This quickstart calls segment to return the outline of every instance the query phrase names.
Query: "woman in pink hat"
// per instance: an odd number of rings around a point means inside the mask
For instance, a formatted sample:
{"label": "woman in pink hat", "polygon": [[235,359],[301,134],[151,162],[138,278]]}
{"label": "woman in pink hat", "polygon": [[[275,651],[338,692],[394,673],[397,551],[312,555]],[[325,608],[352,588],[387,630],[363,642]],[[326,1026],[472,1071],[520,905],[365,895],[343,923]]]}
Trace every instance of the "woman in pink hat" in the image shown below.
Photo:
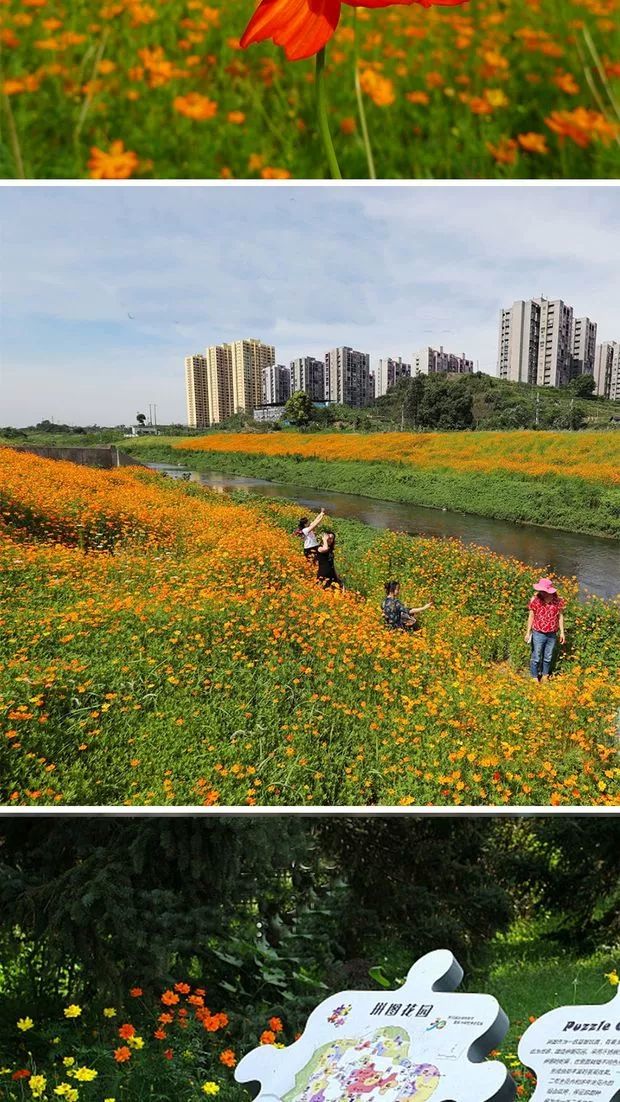
{"label": "woman in pink hat", "polygon": [[566,602],[560,598],[550,579],[542,578],[534,585],[535,595],[529,603],[529,613],[524,641],[532,646],[530,670],[533,679],[544,681],[548,680],[553,655],[558,637],[561,644],[565,642],[563,611]]}

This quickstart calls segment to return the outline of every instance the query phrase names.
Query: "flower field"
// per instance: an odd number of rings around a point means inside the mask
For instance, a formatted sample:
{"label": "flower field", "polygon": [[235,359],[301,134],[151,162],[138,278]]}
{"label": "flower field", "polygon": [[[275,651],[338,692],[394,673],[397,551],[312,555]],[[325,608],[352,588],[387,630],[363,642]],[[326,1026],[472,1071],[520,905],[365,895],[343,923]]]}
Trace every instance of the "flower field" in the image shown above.
{"label": "flower field", "polygon": [[[124,996],[123,1005],[85,1005],[67,1000],[55,1015],[44,1012],[23,1013],[12,1026],[14,1059],[0,1070],[0,1083],[8,1100],[61,1099],[70,1102],[139,1102],[146,1097],[173,1098],[185,1101],[220,1096],[223,1102],[244,1095],[234,1082],[232,1071],[238,1059],[231,1045],[231,1021],[227,1013],[211,1009],[206,1002],[207,990],[179,981],[161,994],[157,1003],[136,985]],[[249,1045],[279,1042],[283,1035],[283,1022],[275,1016],[264,1023],[263,1033],[249,1041]],[[238,1020],[234,1022],[238,1039],[248,1047]]]}
{"label": "flower field", "polygon": [[[358,523],[338,521],[338,565],[348,585],[345,593],[318,590],[292,533],[297,508],[266,501],[241,502],[134,467],[102,472],[0,448],[0,554],[2,645],[0,656],[0,794],[3,803],[15,804],[585,804],[614,805],[620,802],[617,736],[620,607],[600,601],[575,602],[573,582],[560,580],[567,601],[567,645],[550,684],[529,683],[523,629],[534,571],[519,563],[455,541],[377,533]],[[406,600],[416,604],[434,600],[421,632],[412,637],[385,630],[379,610],[384,580],[399,576]]]}
{"label": "flower field", "polygon": [[[241,50],[239,41],[254,9],[252,1],[156,0],[3,0],[2,110],[6,143],[2,153],[2,176],[45,178],[321,178],[329,171],[316,126],[313,59],[290,62],[271,41]],[[616,178],[620,173],[620,28],[618,0],[531,0],[526,4],[505,5],[501,0],[472,0],[454,7],[395,6],[379,10],[343,6],[339,25],[327,48],[326,82],[329,124],[344,177],[368,176],[370,170],[357,105],[355,77],[365,114],[378,178]]]}
{"label": "flower field", "polygon": [[253,434],[243,433],[221,433],[187,439],[174,446],[187,450],[274,456],[294,456],[342,461],[379,461],[410,464],[423,469],[436,468],[483,473],[502,471],[538,478],[552,475],[620,486],[620,434],[539,432],[520,431],[514,432],[452,433],[378,433],[366,435],[327,433],[305,435],[286,433]]}

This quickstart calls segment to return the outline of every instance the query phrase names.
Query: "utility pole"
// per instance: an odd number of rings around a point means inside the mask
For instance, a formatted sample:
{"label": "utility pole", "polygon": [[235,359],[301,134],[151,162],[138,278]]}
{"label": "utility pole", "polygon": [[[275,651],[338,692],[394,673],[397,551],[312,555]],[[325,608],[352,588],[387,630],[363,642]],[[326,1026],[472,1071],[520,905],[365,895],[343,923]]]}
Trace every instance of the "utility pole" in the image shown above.
{"label": "utility pole", "polygon": [[155,403],[153,407],[154,413],[154,422],[155,428],[157,425],[157,407]]}
{"label": "utility pole", "polygon": [[538,388],[536,391],[535,408],[535,426],[538,427],[539,425],[539,414],[540,396]]}

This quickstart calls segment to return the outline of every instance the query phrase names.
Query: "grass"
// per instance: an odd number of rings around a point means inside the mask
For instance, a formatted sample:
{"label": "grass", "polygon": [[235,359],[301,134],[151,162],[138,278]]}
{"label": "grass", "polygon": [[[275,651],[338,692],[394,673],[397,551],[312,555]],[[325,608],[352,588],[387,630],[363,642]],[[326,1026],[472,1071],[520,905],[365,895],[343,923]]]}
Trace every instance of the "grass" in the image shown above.
{"label": "grass", "polygon": [[[288,63],[282,51],[269,42],[240,52],[238,41],[254,7],[250,0],[210,3],[176,0],[160,5],[125,0],[117,5],[81,0],[53,10],[44,0],[9,0],[5,8],[3,113],[5,139],[0,158],[0,171],[4,177],[63,178],[98,176],[105,178],[323,178],[329,173],[315,118],[313,60]],[[492,0],[473,0],[455,8],[396,7],[377,11],[357,9],[357,45],[353,11],[345,5],[337,32],[327,49],[328,118],[344,177],[366,177],[369,171],[356,100],[355,57],[378,178],[617,178],[620,173],[618,82],[620,75],[620,27],[617,0],[538,0],[534,8]]]}
{"label": "grass", "polygon": [[[194,485],[165,480],[137,467],[105,472],[0,451],[1,573],[0,716],[0,797],[5,804],[245,804],[249,805],[570,804],[616,805],[620,798],[619,772],[615,764],[619,689],[620,607],[595,599],[577,604],[574,583],[563,578],[568,639],[552,681],[544,688],[527,678],[528,651],[522,639],[534,571],[523,564],[458,542],[378,532],[356,522],[338,521],[338,564],[347,581],[347,593],[320,591],[291,531],[297,518],[295,505],[225,499]],[[379,607],[384,580],[400,576],[406,601],[434,600],[421,632],[412,637],[383,628]]]}
{"label": "grass", "polygon": [[[415,464],[398,461],[387,462],[306,458],[298,455],[261,454],[261,448],[269,449],[272,445],[272,435],[216,434],[203,438],[202,450],[189,449],[184,438],[162,438],[155,443],[144,440],[132,442],[124,449],[144,461],[180,463],[198,470],[218,470],[229,474],[244,475],[318,489],[335,490],[382,499],[459,511],[516,522],[544,525],[564,530],[616,537],[620,536],[620,490],[618,486],[589,478],[573,477],[551,470],[539,475],[521,473],[519,469],[503,470],[490,459],[488,471],[458,469],[455,465],[445,466],[446,460],[437,460],[435,466],[418,468]],[[294,452],[299,440],[305,442],[308,438],[286,433],[275,435],[276,441]],[[485,434],[467,434],[468,442],[484,444]],[[447,453],[455,438],[453,434],[432,434],[445,437]],[[324,447],[325,436],[309,438],[312,445]],[[607,452],[617,444],[616,436],[606,436]],[[368,439],[380,449],[382,436],[373,433]],[[575,438],[573,434],[564,434],[568,452]],[[236,451],[220,451],[219,443],[240,448]],[[367,438],[344,435],[343,444]],[[527,447],[519,453],[527,460]],[[509,442],[512,434],[501,434]]]}

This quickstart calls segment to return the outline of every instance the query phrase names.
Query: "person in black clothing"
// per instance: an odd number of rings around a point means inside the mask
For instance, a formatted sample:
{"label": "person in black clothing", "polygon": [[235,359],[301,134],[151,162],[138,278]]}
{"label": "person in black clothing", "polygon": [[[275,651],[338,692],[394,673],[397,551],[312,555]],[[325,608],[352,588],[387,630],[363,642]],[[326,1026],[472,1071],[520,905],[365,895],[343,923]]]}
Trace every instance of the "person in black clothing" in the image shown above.
{"label": "person in black clothing", "polygon": [[317,550],[317,558],[318,566],[317,579],[325,590],[337,584],[344,589],[342,581],[336,573],[334,559],[334,551],[336,540],[335,532],[329,530],[322,533],[322,541]]}
{"label": "person in black clothing", "polygon": [[384,584],[386,595],[381,606],[386,626],[391,629],[398,629],[411,632],[417,630],[419,625],[414,615],[431,607],[430,602],[419,608],[408,608],[398,599],[400,587],[398,581],[390,581]]}

